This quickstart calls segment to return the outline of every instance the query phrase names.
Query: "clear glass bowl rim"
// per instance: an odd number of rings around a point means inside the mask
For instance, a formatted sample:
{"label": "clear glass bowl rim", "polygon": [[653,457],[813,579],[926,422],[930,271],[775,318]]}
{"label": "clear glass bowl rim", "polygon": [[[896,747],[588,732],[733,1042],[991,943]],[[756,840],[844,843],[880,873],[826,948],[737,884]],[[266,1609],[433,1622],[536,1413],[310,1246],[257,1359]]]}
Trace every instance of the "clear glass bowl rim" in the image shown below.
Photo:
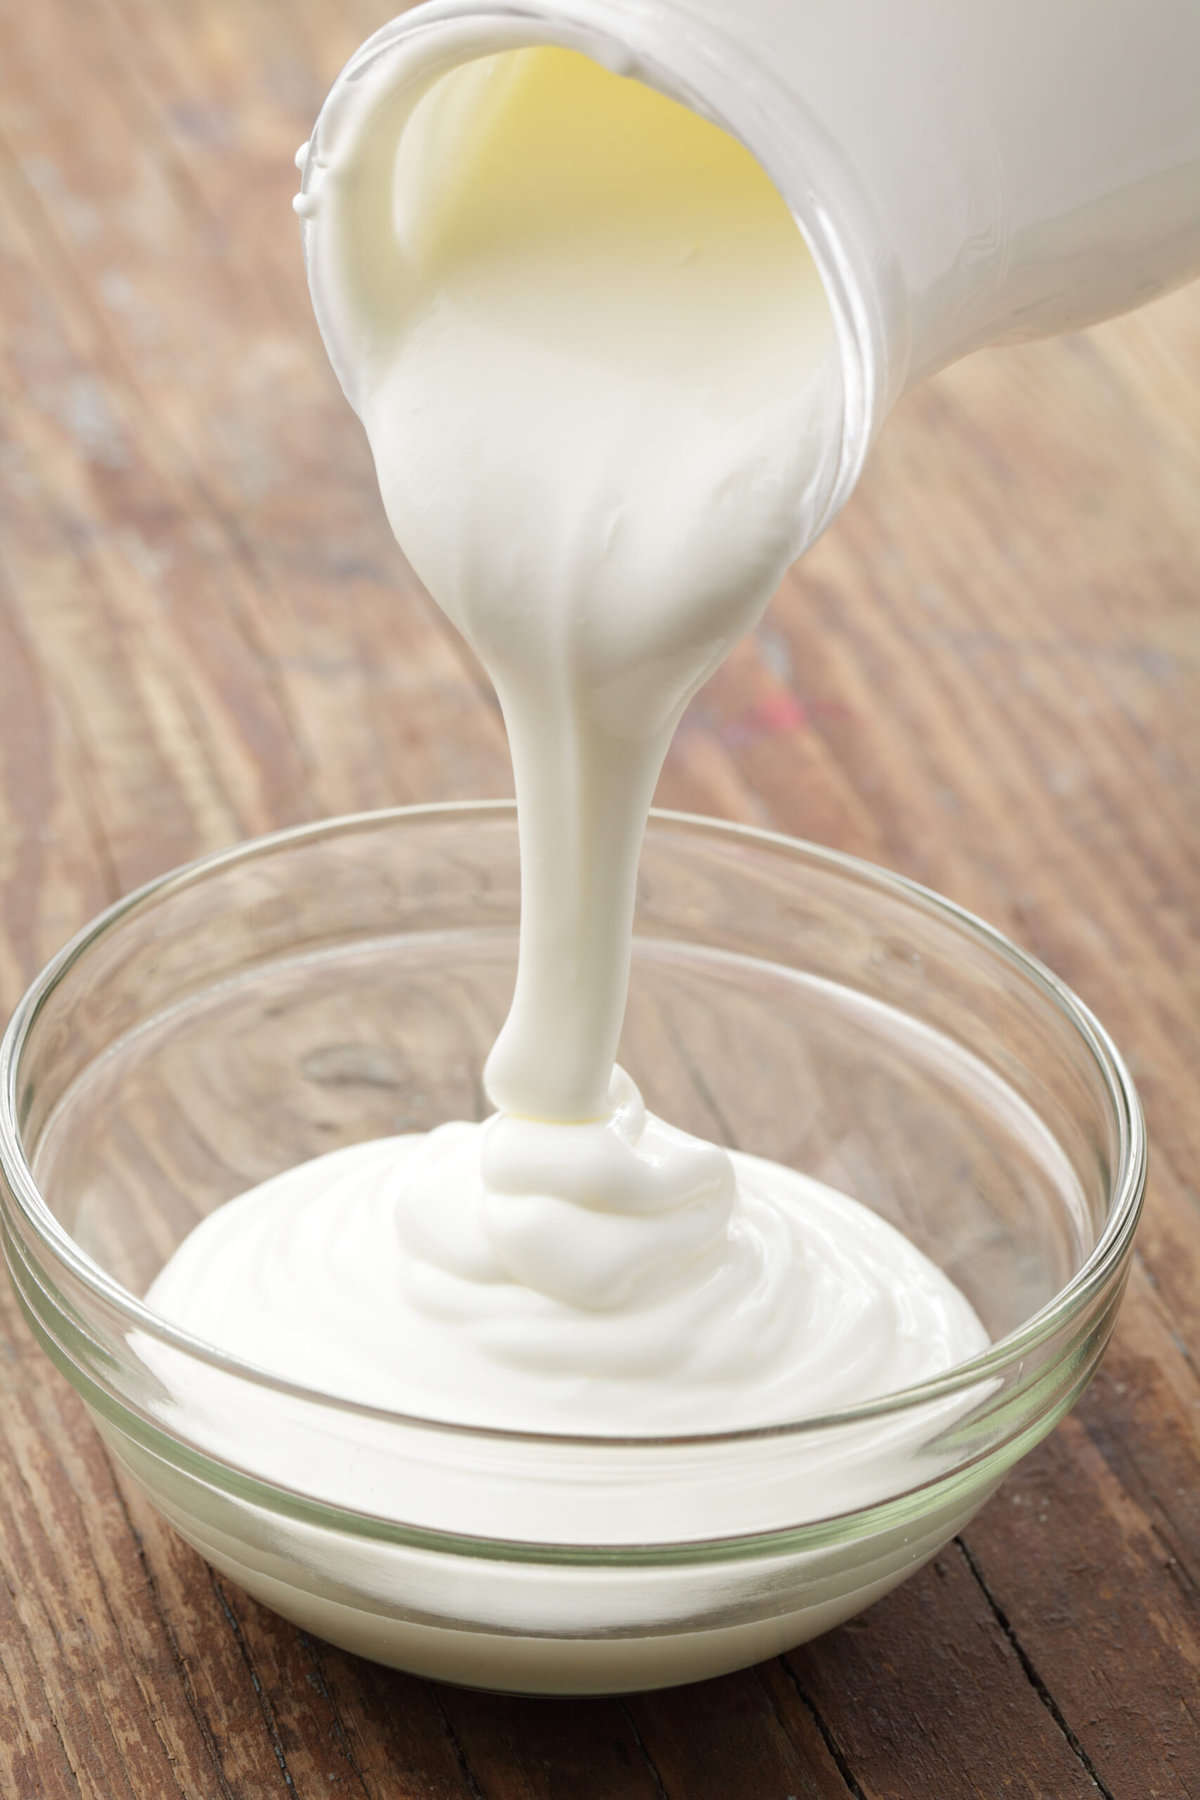
{"label": "clear glass bowl rim", "polygon": [[917,882],[860,858],[778,832],[657,807],[650,815],[650,828],[657,824],[781,852],[896,896],[972,937],[980,947],[1018,971],[1078,1034],[1099,1071],[1117,1129],[1118,1153],[1103,1232],[1082,1267],[1053,1298],[1014,1331],[946,1374],[844,1409],[765,1427],[713,1433],[629,1437],[535,1432],[461,1424],[359,1403],[287,1380],[219,1350],[162,1319],[83,1253],[53,1214],[39,1190],[22,1145],[16,1100],[22,1051],[54,989],[109,931],[165,895],[304,841],[437,820],[487,823],[516,818],[512,800],[466,800],[395,807],[327,818],[246,840],[164,872],[114,902],[79,931],[43,968],[20,999],[0,1043],[0,1173],[20,1214],[42,1248],[107,1308],[159,1341],[255,1386],[340,1412],[467,1439],[599,1448],[733,1444],[812,1433],[884,1417],[956,1394],[1001,1374],[1057,1334],[1120,1276],[1140,1214],[1145,1190],[1147,1141],[1141,1104],[1130,1073],[1109,1035],[1087,1006],[1049,969],[973,913]]}

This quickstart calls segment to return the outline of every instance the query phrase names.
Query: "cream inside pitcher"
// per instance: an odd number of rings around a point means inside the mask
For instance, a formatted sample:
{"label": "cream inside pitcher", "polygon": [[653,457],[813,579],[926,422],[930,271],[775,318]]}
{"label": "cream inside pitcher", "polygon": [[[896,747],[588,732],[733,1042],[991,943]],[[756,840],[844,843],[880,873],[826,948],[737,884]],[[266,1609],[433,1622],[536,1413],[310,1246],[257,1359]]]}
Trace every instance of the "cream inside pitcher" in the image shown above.
{"label": "cream inside pitcher", "polygon": [[[751,150],[787,203],[819,270],[836,328],[840,360],[840,424],[831,425],[819,507],[806,525],[811,540],[848,498],[881,420],[909,384],[977,347],[1076,328],[1142,303],[1200,271],[1200,7],[1188,0],[907,0],[840,0],[808,5],[792,0],[528,0],[523,4],[481,4],[479,0],[429,0],[383,27],[357,51],[332,88],[302,160],[301,212],[314,302],[331,360],[353,405],[364,329],[363,296],[340,292],[322,252],[317,197],[339,181],[339,152],[373,110],[408,89],[414,100],[455,66],[505,50],[545,44],[577,49],[617,73],[636,77],[723,126]],[[386,247],[380,245],[380,280],[388,282]]]}

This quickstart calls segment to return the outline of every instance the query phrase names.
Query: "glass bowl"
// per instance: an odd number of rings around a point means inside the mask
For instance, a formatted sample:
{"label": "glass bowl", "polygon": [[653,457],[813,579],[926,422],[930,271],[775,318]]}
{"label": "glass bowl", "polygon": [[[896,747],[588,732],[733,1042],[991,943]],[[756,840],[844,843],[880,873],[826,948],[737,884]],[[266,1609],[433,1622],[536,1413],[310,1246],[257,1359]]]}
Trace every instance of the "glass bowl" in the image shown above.
{"label": "glass bowl", "polygon": [[[1117,1314],[1144,1184],[1145,1134],[1132,1082],[1103,1029],[1056,978],[962,910],[898,877],[817,847],[702,819],[655,814],[645,842],[623,1060],[653,1109],[683,1127],[789,1164],[853,1195],[899,1226],[965,1290],[995,1340],[988,1351],[937,1380],[840,1413],[744,1432],[657,1439],[568,1437],[470,1429],[360,1406],[273,1378],[165,1324],[137,1298],[199,1218],[259,1180],[336,1146],[483,1113],[479,1068],[507,1007],[515,963],[520,878],[512,807],[489,804],[412,808],[331,821],[252,842],[166,876],[111,908],[57,957],[21,1001],[0,1050],[0,1161],[5,1253],[33,1332],[86,1402],[116,1462],[202,1555],[260,1599],[317,1634],[386,1663],[459,1683],[526,1692],[621,1692],[707,1677],[793,1646],[865,1606],[934,1554],[1074,1401],[1093,1371]],[[279,1478],[299,1465],[314,1471],[302,1492]]]}

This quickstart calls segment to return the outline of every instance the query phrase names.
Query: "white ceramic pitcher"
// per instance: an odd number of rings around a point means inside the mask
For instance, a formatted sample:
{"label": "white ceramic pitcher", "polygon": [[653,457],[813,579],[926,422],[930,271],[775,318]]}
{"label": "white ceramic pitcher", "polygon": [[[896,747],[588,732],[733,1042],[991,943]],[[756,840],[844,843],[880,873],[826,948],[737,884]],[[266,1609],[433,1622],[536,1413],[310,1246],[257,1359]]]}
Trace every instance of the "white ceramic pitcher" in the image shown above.
{"label": "white ceramic pitcher", "polygon": [[[502,49],[549,43],[580,49],[612,69],[638,77],[722,124],[752,151],[788,202],[822,275],[838,328],[843,384],[841,440],[832,444],[822,527],[849,495],[881,420],[911,382],[980,345],[1062,331],[1135,306],[1200,271],[1200,0],[428,0],[378,31],[354,56],[330,91],[304,162],[302,217],[337,158],[337,140],[377,101],[408,87],[414,97],[451,66]],[[334,366],[354,402],[354,322],[328,284],[313,220],[305,233],[314,303]]]}

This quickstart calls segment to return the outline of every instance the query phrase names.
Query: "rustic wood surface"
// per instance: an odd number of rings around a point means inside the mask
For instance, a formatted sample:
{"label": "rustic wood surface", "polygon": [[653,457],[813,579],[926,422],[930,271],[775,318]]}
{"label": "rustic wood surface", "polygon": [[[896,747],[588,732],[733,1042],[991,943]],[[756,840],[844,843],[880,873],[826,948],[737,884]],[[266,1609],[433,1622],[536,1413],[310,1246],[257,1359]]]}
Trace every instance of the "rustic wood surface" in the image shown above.
{"label": "rustic wood surface", "polygon": [[[1061,971],[1111,1026],[1141,1082],[1153,1140],[1152,1188],[1122,1323],[1101,1374],[1076,1411],[933,1566],[856,1622],[776,1663],[699,1688],[623,1702],[517,1702],[432,1687],[329,1650],[244,1598],[118,1490],[86,1416],[35,1348],[6,1294],[0,1334],[0,1792],[6,1800],[408,1799],[959,1800],[962,1796],[1171,1800],[1200,1795],[1200,966],[1200,288],[1084,336],[971,359],[904,402],[851,506],[687,717],[662,778],[662,801],[810,835],[905,870],[983,913]],[[41,961],[100,904],[169,864],[273,826],[387,802],[504,792],[509,778],[498,716],[475,666],[402,567],[382,519],[365,444],[335,388],[311,319],[291,212],[292,156],[343,57],[388,11],[383,0],[6,0],[0,20],[0,994],[6,1011]]]}

